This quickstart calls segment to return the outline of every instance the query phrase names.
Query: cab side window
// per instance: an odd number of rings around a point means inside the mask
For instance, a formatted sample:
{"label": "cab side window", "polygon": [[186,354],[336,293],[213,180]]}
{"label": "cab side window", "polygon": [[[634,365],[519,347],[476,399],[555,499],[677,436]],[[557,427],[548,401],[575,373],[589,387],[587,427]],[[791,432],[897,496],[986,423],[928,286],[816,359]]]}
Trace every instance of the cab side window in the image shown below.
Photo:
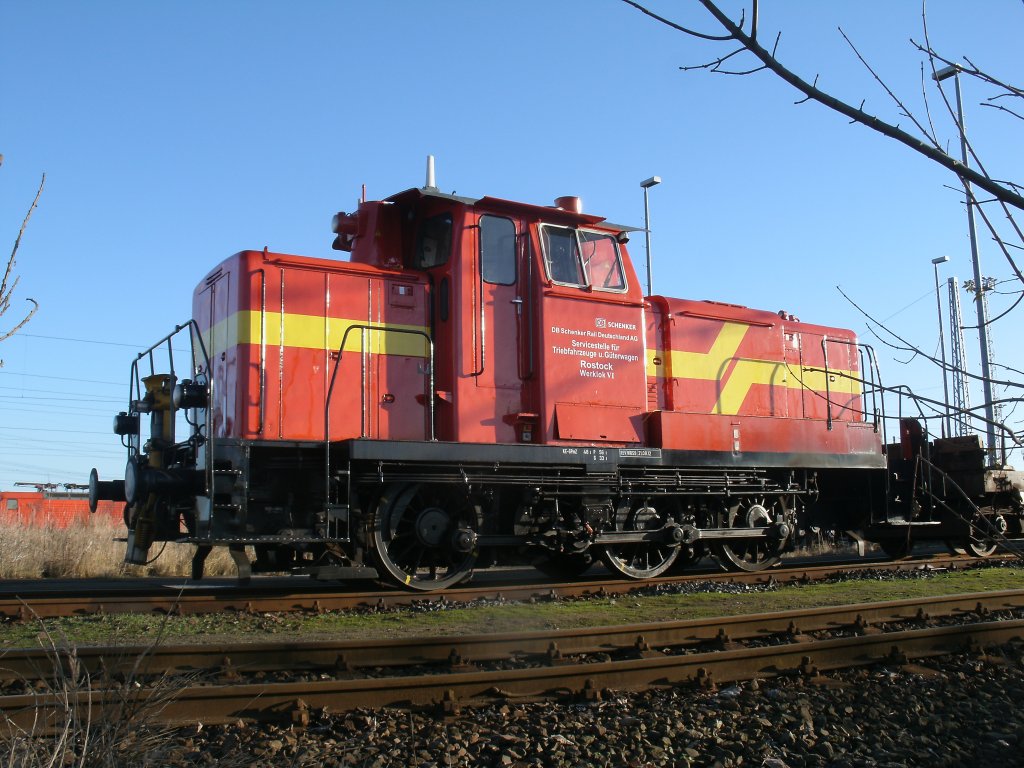
{"label": "cab side window", "polygon": [[480,258],[482,279],[488,284],[513,285],[516,281],[516,253],[515,226],[513,222],[506,218],[485,215],[480,218]]}
{"label": "cab side window", "polygon": [[421,225],[413,267],[421,268],[430,268],[446,264],[450,256],[452,236],[452,217],[450,213],[444,213],[424,220]]}

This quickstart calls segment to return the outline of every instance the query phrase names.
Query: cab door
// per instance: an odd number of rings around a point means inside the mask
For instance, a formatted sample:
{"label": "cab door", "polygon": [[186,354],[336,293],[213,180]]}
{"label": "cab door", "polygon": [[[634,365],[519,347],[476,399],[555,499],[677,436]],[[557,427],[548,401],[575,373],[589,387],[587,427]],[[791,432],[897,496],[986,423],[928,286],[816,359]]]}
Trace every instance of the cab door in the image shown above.
{"label": "cab door", "polygon": [[473,323],[473,377],[482,402],[487,403],[490,413],[484,414],[482,425],[496,442],[519,442],[521,438],[516,423],[524,410],[523,381],[528,372],[524,370],[523,346],[526,326],[525,315],[529,308],[520,255],[522,239],[515,220],[502,216],[486,214],[479,217],[475,275],[477,284]]}

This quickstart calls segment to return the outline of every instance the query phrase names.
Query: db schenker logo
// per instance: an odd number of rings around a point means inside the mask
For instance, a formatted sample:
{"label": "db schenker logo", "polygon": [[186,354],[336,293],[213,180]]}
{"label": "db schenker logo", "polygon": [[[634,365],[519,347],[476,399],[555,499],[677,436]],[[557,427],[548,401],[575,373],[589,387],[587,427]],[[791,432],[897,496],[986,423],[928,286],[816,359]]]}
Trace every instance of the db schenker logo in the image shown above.
{"label": "db schenker logo", "polygon": [[595,324],[597,328],[607,328],[607,319],[600,317],[595,319]]}

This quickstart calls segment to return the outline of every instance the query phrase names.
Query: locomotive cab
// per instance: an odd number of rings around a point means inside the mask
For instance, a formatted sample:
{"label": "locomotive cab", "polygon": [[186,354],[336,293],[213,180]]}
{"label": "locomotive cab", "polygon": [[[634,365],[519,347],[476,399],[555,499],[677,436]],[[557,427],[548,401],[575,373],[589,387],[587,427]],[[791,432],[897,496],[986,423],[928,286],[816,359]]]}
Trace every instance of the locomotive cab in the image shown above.
{"label": "locomotive cab", "polygon": [[[431,336],[435,345],[436,435],[439,440],[475,443],[531,444],[592,442],[641,443],[645,392],[644,301],[624,246],[629,228],[608,224],[599,217],[582,214],[578,198],[559,198],[564,207],[533,206],[494,198],[469,199],[426,188],[408,190],[381,202],[364,202],[356,213],[335,216],[336,247],[352,250],[352,261],[386,267],[401,263],[406,270],[424,273],[429,284]],[[372,224],[389,220],[401,234],[382,235]],[[381,246],[390,240],[394,251]]]}

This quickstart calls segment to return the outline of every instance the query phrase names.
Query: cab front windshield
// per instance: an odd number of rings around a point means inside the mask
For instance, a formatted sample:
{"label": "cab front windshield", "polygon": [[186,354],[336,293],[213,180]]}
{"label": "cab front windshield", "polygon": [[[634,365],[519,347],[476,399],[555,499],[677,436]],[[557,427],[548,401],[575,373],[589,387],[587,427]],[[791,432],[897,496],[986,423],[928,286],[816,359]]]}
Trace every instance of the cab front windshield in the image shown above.
{"label": "cab front windshield", "polygon": [[614,237],[608,234],[555,226],[542,226],[544,259],[548,277],[555,283],[607,291],[623,291],[626,287],[617,243]]}

